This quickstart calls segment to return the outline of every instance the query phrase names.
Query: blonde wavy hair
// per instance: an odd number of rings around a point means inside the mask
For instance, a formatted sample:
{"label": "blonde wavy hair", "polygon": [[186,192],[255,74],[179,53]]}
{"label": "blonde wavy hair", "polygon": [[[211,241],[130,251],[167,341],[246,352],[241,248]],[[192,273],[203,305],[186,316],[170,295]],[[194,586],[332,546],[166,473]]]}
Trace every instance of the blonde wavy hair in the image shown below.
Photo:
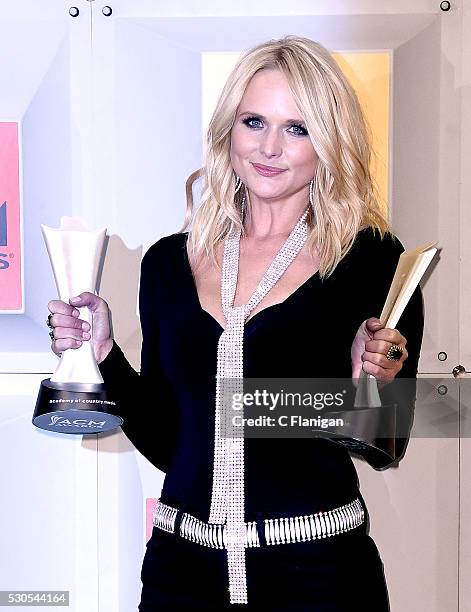
{"label": "blonde wavy hair", "polygon": [[[311,253],[317,252],[320,262],[319,273],[321,277],[329,276],[351,247],[358,232],[363,228],[371,227],[379,231],[382,238],[389,229],[388,222],[381,210],[370,170],[371,148],[369,131],[355,92],[331,55],[323,46],[307,38],[289,36],[261,44],[244,54],[233,69],[222,91],[208,127],[203,167],[189,177],[186,187],[187,195],[187,208],[182,232],[192,223],[188,238],[188,254],[195,262],[205,253],[217,265],[215,247],[234,229],[244,230],[241,206],[245,187],[237,191],[236,178],[230,159],[231,132],[242,97],[251,79],[260,69],[279,69],[287,80],[299,112],[305,123],[318,160],[311,190],[312,205],[307,220],[310,230],[306,244]],[[199,177],[203,177],[203,188],[200,206],[191,219],[193,212],[192,184]]]}

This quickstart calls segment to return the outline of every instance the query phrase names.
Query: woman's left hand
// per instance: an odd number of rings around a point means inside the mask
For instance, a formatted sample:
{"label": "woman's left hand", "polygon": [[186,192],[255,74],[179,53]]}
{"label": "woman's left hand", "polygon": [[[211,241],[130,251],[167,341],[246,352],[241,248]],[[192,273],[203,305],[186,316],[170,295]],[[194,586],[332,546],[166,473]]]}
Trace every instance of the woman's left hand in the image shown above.
{"label": "woman's left hand", "polygon": [[[408,356],[407,350],[405,348],[407,341],[397,329],[385,328],[378,318],[372,317],[363,322],[358,329],[351,348],[352,368],[352,378],[357,379],[360,375],[361,369],[386,384],[392,381],[401,369]],[[388,351],[395,344],[404,350],[399,360],[391,360],[386,357]]]}

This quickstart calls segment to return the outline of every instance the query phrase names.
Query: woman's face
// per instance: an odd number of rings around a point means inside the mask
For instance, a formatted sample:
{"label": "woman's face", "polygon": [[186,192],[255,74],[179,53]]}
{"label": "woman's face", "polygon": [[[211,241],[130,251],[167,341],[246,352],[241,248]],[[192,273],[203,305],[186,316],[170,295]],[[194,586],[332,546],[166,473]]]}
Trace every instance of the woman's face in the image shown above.
{"label": "woman's face", "polygon": [[298,111],[287,81],[282,72],[275,69],[264,69],[256,73],[249,84],[239,106],[231,135],[231,161],[233,169],[249,190],[250,197],[265,200],[282,200],[291,198],[297,194],[308,202],[308,186],[314,175],[318,158],[307,132],[305,125]]}

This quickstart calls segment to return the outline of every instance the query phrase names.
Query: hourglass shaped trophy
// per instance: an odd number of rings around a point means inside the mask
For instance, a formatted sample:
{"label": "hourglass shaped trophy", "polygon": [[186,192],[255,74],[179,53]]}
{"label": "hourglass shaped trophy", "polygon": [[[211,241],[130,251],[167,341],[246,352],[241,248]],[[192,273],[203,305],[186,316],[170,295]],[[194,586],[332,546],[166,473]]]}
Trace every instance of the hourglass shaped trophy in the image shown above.
{"label": "hourglass shaped trophy", "polygon": [[[53,377],[42,380],[32,421],[35,426],[51,431],[70,434],[81,434],[103,432],[118,428],[124,420],[116,415],[117,403],[109,395],[97,365],[91,339],[77,349],[64,351]],[[60,299],[68,303],[69,298],[86,291],[94,293],[96,289],[100,263],[103,251],[106,229],[90,232],[82,219],[75,217],[62,217],[60,228],[56,229],[42,225],[41,227],[54,275]],[[91,327],[90,333],[93,338],[92,317],[88,307],[79,308],[80,318],[88,322]]]}

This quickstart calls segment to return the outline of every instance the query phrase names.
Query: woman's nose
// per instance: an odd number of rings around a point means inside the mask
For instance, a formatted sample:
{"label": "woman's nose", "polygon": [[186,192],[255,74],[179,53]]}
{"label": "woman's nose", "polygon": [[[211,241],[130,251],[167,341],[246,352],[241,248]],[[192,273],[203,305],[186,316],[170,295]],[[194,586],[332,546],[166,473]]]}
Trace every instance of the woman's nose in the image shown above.
{"label": "woman's nose", "polygon": [[264,155],[268,158],[275,157],[281,155],[282,151],[282,146],[281,137],[278,131],[274,129],[269,129],[265,131],[265,132],[260,144],[261,152]]}

